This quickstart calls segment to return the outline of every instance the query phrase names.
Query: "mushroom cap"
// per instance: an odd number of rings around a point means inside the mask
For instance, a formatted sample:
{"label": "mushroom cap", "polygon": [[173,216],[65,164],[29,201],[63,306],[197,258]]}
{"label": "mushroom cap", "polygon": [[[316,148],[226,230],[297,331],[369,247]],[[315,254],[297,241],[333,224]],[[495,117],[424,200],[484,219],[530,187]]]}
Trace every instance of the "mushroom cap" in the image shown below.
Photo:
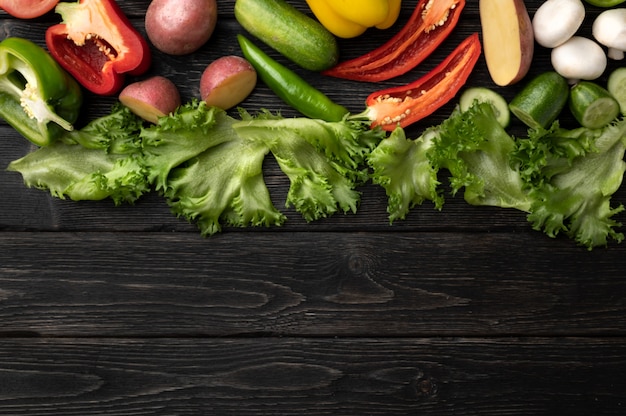
{"label": "mushroom cap", "polygon": [[556,72],[560,74],[571,82],[582,80],[594,80],[601,76],[604,72],[607,66],[607,58],[605,52],[599,44],[588,38],[580,36],[573,36],[568,41],[551,50],[551,63]]}
{"label": "mushroom cap", "polygon": [[617,8],[615,9],[605,10],[597,16],[592,25],[592,35],[599,43],[610,48],[614,48],[624,51],[626,50],[626,8]]}
{"label": "mushroom cap", "polygon": [[539,6],[534,15],[532,21],[534,36],[538,44],[547,48],[553,48],[563,43],[573,36],[581,26],[585,17],[585,7],[581,0],[547,0]]}

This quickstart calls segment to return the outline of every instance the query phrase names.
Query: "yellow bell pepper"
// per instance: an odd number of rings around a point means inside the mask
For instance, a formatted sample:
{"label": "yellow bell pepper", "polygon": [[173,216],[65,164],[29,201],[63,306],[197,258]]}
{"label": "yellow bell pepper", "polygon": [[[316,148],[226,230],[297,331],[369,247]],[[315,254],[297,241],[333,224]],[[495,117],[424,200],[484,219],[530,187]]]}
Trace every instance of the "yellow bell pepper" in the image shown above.
{"label": "yellow bell pepper", "polygon": [[388,14],[385,20],[375,26],[376,28],[381,29],[387,29],[391,27],[395,23],[399,16],[401,7],[401,0],[388,0],[389,8]]}
{"label": "yellow bell pepper", "polygon": [[346,19],[367,27],[371,27],[384,21],[388,15],[389,9],[389,0],[333,0],[328,2],[329,6],[337,13]]}
{"label": "yellow bell pepper", "polygon": [[398,18],[400,12],[401,0],[306,0],[309,7],[320,23],[328,30],[335,35],[342,38],[351,38],[361,35],[367,28],[374,27],[381,29],[386,29],[392,26]]}
{"label": "yellow bell pepper", "polygon": [[367,27],[346,19],[342,16],[334,11],[329,5],[327,0],[306,0],[309,7],[320,23],[335,36],[342,38],[354,38],[364,33]]}

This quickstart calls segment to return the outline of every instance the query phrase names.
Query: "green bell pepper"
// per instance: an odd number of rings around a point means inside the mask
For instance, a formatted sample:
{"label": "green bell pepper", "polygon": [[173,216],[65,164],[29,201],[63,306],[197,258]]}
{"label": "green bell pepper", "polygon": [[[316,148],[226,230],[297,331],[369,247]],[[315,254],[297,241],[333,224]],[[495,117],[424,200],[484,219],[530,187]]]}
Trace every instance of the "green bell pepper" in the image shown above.
{"label": "green bell pepper", "polygon": [[0,117],[26,138],[36,145],[43,146],[49,145],[66,130],[70,131],[78,118],[82,103],[82,90],[78,83],[66,72],[58,64],[46,50],[27,39],[16,37],[9,37],[0,42]]}

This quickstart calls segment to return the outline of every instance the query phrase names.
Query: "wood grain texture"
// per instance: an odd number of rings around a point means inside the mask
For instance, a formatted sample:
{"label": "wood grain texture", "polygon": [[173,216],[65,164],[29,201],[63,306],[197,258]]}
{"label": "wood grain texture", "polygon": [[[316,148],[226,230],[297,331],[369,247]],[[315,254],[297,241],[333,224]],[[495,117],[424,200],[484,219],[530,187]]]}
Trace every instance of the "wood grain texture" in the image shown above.
{"label": "wood grain texture", "polygon": [[[289,183],[272,158],[267,158],[263,173],[275,205],[289,217],[284,227],[229,229],[210,238],[201,238],[195,225],[173,216],[160,194],[148,194],[133,205],[114,206],[110,201],[78,203],[54,198],[42,191],[25,188],[19,175],[4,168],[34,148],[0,119],[0,415],[126,415],[391,415],[624,415],[626,397],[626,246],[616,243],[589,252],[565,238],[551,239],[531,228],[523,212],[467,205],[460,196],[448,196],[441,212],[428,203],[414,208],[404,220],[388,224],[385,191],[371,183],[363,186],[359,211],[308,223],[284,204]],[[404,76],[380,84],[354,83],[300,70],[268,48],[263,49],[334,99],[357,113],[372,90],[410,82],[430,70],[469,34],[479,30],[478,1],[468,0],[458,28],[424,64]],[[219,55],[241,54],[233,37],[242,30],[233,17],[233,1],[218,1],[220,19],[213,37],[198,53],[177,58],[156,52],[150,74],[166,75],[177,83],[185,100],[197,98],[200,74]],[[373,30],[355,40],[339,40],[343,60],[355,57],[381,44],[406,21],[417,1],[404,1],[398,24],[388,31]],[[0,37],[25,36],[42,45],[45,29],[58,18],[54,13],[29,21],[18,21],[0,11]],[[242,105],[251,112],[265,108],[289,117],[298,116],[261,83]],[[86,95],[80,124],[107,113],[117,98]],[[141,32],[148,0],[120,0],[119,5]],[[410,138],[447,117],[455,103],[451,102],[431,117],[407,129]],[[538,47],[529,77],[549,68],[549,51]],[[493,87],[482,58],[468,84]],[[591,21],[601,10],[591,7],[581,33],[589,35]],[[510,100],[523,83],[497,90]],[[613,199],[614,205],[626,204],[626,190],[620,189]],[[522,137],[526,129],[514,120],[511,132]],[[532,15],[541,1],[525,2]],[[305,0],[292,1],[300,10],[308,11]],[[572,118],[564,113],[562,121],[566,127]],[[626,222],[624,211],[616,220]]]}
{"label": "wood grain texture", "polygon": [[[0,233],[0,333],[32,332],[42,336],[156,336],[160,334],[218,336],[257,334],[328,336],[393,336],[398,334],[415,336],[572,335],[626,335],[626,279],[622,278],[626,263],[622,250],[612,249],[583,252],[575,261],[567,249],[569,241],[536,240],[529,233],[345,233],[341,232],[253,233],[231,233],[207,240],[188,233]],[[523,256],[518,253],[520,244],[527,247]],[[254,246],[245,243],[252,238]]]}
{"label": "wood grain texture", "polygon": [[626,352],[624,343],[611,339],[548,338],[442,339],[436,338],[354,339],[261,338],[257,339],[215,340],[154,339],[148,340],[100,339],[13,339],[0,344],[0,357],[16,357],[11,360],[2,359],[0,401],[4,415],[199,415],[400,415],[421,414],[454,415],[526,415],[530,414],[623,415],[626,383],[622,378]]}

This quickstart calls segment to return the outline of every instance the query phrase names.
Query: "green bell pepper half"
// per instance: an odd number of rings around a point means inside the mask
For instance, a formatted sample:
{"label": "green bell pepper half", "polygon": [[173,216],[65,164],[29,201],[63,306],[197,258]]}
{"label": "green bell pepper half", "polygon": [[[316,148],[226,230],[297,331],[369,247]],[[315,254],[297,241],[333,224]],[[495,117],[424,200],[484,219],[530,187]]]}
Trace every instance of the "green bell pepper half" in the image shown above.
{"label": "green bell pepper half", "polygon": [[36,145],[43,146],[49,145],[65,131],[70,131],[79,116],[83,98],[81,87],[54,59],[46,50],[29,40],[17,37],[9,37],[0,42],[0,117],[27,139]]}

